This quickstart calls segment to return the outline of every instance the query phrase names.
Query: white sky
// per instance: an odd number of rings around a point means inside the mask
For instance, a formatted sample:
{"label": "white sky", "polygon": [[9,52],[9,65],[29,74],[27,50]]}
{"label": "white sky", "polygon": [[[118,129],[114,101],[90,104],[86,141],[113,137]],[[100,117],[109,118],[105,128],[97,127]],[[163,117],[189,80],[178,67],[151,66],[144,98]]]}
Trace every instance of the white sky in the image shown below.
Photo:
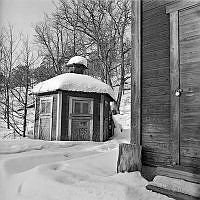
{"label": "white sky", "polygon": [[14,26],[15,30],[22,32],[25,34],[28,34],[31,39],[34,32],[32,27],[35,23],[40,21],[43,19],[44,13],[52,13],[50,12],[54,10],[54,7],[53,0],[0,0],[0,16],[1,22],[0,20],[1,25],[4,25],[8,23],[8,22]]}

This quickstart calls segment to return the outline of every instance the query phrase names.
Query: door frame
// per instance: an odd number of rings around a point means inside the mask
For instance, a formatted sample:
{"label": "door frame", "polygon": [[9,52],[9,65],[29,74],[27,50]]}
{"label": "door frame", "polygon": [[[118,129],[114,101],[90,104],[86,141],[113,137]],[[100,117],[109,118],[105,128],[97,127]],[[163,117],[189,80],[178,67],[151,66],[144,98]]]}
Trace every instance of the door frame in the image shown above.
{"label": "door frame", "polygon": [[182,10],[192,8],[200,5],[200,3],[194,2],[179,2],[166,6],[166,13],[169,13],[170,17],[170,103],[170,117],[171,121],[170,132],[170,150],[172,158],[172,162],[171,163],[173,166],[180,165],[180,98],[175,95],[175,91],[180,88],[180,59],[179,54],[180,56],[179,41],[179,12]]}
{"label": "door frame", "polygon": [[90,120],[90,141],[92,141],[93,135],[93,105],[94,103],[92,98],[77,97],[69,96],[69,112],[68,114],[69,118],[68,122],[69,120],[68,125],[68,139],[70,140],[72,139],[72,135],[70,134],[72,134],[71,130],[72,126],[72,117],[69,115],[71,115],[73,110],[72,111],[73,107],[73,100],[84,101],[88,101],[90,104],[90,115],[92,116]]}
{"label": "door frame", "polygon": [[[40,104],[39,102],[39,115],[38,130],[38,138],[36,139],[40,139],[40,135],[41,121],[42,118],[49,118],[50,120],[50,130],[49,137],[51,141],[52,139],[52,120],[53,116],[52,118],[53,112],[53,96],[48,96],[44,97],[41,97],[39,100]],[[51,105],[50,106],[50,111],[52,111],[48,114],[41,114],[41,107],[42,107],[41,105],[42,101],[50,101]]]}

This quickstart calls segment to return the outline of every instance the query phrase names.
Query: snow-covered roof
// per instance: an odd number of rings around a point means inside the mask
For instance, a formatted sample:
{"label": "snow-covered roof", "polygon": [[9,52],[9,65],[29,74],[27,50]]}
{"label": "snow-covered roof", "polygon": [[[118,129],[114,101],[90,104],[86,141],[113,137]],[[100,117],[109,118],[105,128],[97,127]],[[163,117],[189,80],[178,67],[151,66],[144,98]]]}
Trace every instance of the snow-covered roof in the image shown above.
{"label": "snow-covered roof", "polygon": [[86,68],[87,66],[87,59],[81,56],[76,56],[72,57],[68,62],[67,65],[76,64],[83,64]]}
{"label": "snow-covered roof", "polygon": [[51,92],[59,90],[72,91],[91,92],[98,93],[107,94],[116,101],[116,98],[113,89],[107,84],[99,80],[87,75],[71,73],[66,73],[57,76],[48,80],[41,82],[34,87],[32,91],[33,94],[38,94],[42,93]]}

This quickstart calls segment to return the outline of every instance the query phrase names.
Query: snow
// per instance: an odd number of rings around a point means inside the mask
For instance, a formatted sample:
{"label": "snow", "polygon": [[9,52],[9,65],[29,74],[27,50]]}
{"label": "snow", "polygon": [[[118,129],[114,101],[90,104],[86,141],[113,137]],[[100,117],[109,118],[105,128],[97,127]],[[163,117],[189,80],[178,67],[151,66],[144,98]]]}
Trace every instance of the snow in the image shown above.
{"label": "snow", "polygon": [[87,66],[87,59],[81,56],[76,56],[72,57],[68,62],[67,65],[76,64],[83,64],[86,68]]}
{"label": "snow", "polygon": [[78,74],[72,73],[66,73],[57,76],[48,80],[42,82],[38,84],[33,88],[32,93],[35,94],[43,93],[47,92],[51,92],[59,90],[73,91],[90,92],[108,94],[115,100],[116,100],[116,98],[113,89],[108,85],[99,80],[87,75]]}
{"label": "snow", "polygon": [[130,143],[130,132],[131,118],[130,114],[131,106],[130,107],[131,98],[130,89],[129,91],[125,91],[124,95],[122,97],[120,109],[120,114],[114,115],[113,116],[113,120],[115,124],[115,128],[114,130],[115,134],[114,139],[117,138],[121,142],[126,143]]}
{"label": "snow", "polygon": [[121,110],[122,116],[118,115],[114,117],[116,127],[113,139],[106,142],[78,141],[49,141],[35,140],[24,138],[16,140],[10,139],[4,140],[0,140],[0,200],[65,200],[115,200],[170,200],[166,196],[149,191],[144,187],[149,183],[141,176],[140,172],[124,173],[116,173],[118,154],[118,147],[121,142],[129,143],[130,139],[130,123],[131,122],[119,121],[124,117],[130,121],[130,114],[128,105],[130,95],[127,91],[123,97],[122,101]]}
{"label": "snow", "polygon": [[96,200],[130,200],[128,199],[144,200],[159,199],[168,200],[169,198],[159,194],[151,192],[145,189],[145,187],[148,183],[138,172],[118,174],[116,172],[116,166],[118,154],[118,140],[115,138],[114,140],[99,143],[93,142],[55,142],[26,139],[5,141],[0,141],[1,150],[0,151],[0,199],[3,200],[28,200],[55,200],[60,199],[77,200],[75,199]]}

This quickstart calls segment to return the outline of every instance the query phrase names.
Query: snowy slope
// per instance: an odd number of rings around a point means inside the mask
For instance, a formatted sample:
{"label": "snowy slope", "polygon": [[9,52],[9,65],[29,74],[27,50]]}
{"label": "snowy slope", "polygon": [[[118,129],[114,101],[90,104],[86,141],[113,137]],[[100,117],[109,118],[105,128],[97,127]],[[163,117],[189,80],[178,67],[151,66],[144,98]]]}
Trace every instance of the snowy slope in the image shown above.
{"label": "snowy slope", "polygon": [[115,123],[115,138],[121,139],[121,142],[130,143],[130,133],[131,115],[130,116],[131,108],[131,104],[130,106],[131,100],[131,95],[130,90],[127,90],[122,97],[120,109],[120,114],[115,115],[114,114],[113,119]]}
{"label": "snowy slope", "polygon": [[114,140],[103,143],[87,142],[51,142],[26,139],[20,140],[13,140],[3,144],[0,141],[0,160],[0,200],[37,200],[61,200],[65,199],[70,200],[109,200],[156,200],[160,199],[164,200],[169,198],[146,190],[145,187],[148,182],[143,178],[141,176],[139,172],[119,174],[116,173],[116,167],[118,152],[118,144],[117,140]]}

